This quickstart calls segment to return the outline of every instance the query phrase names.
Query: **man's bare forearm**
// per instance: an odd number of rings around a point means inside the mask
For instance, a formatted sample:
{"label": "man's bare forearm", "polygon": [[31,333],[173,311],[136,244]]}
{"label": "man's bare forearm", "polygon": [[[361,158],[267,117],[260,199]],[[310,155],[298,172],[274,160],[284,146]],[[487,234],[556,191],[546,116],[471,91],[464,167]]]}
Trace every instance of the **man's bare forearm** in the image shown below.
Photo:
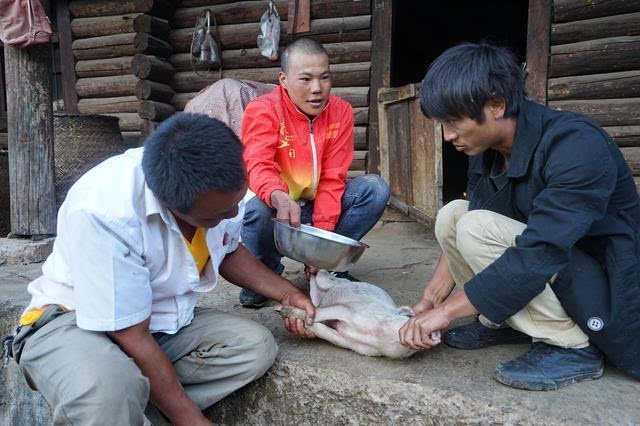
{"label": "man's bare forearm", "polygon": [[253,291],[261,294],[271,299],[281,302],[287,294],[295,293],[300,291],[288,281],[276,274],[268,268],[254,256],[241,244],[240,244],[236,250],[226,256],[220,265],[219,270],[221,275],[230,282]]}
{"label": "man's bare forearm", "polygon": [[439,258],[433,275],[426,287],[423,293],[423,298],[429,301],[435,305],[442,303],[449,295],[455,286],[455,282],[451,274],[445,254],[443,252]]}
{"label": "man's bare forearm", "polygon": [[211,424],[202,414],[199,408],[188,396],[184,390],[170,361],[149,332],[149,318],[144,322],[126,329],[108,333],[111,339],[128,355],[132,357],[144,376],[148,378],[150,385],[150,399],[175,425],[190,425]]}

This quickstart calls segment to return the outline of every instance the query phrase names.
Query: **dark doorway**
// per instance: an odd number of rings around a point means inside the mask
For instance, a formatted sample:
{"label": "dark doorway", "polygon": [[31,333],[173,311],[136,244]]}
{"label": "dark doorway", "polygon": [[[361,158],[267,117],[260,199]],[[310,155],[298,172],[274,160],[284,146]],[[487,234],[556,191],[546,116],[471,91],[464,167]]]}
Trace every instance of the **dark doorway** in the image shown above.
{"label": "dark doorway", "polygon": [[[432,61],[448,48],[465,41],[475,42],[484,41],[511,48],[520,62],[524,62],[526,55],[528,0],[458,0],[414,1],[398,0],[395,6],[392,48],[391,80],[393,88],[421,81]],[[466,189],[468,161],[467,156],[455,150],[451,144],[443,141],[443,202],[446,203],[457,198],[462,198]]]}

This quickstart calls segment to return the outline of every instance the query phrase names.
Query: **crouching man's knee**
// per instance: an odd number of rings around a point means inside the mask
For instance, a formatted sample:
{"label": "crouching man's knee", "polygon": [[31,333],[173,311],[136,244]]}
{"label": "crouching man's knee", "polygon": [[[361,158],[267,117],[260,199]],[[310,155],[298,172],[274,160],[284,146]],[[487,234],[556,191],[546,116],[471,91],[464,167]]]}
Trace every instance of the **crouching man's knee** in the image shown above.
{"label": "crouching man's knee", "polygon": [[437,215],[434,230],[437,240],[440,242],[445,239],[455,236],[457,223],[464,214],[468,212],[469,201],[458,199],[450,202],[441,208]]}
{"label": "crouching man's knee", "polygon": [[245,375],[248,381],[253,381],[259,378],[265,374],[275,361],[278,349],[278,346],[271,332],[265,327],[256,323],[251,332],[245,335],[245,358],[246,362]]}

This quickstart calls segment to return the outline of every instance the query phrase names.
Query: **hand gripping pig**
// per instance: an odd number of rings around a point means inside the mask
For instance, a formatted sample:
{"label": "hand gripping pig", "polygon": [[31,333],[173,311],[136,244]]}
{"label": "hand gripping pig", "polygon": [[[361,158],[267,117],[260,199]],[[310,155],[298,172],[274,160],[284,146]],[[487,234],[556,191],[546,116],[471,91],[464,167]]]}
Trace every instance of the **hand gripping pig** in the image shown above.
{"label": "hand gripping pig", "polygon": [[[413,310],[406,306],[398,308],[389,294],[379,287],[363,282],[352,282],[346,279],[337,278],[325,270],[320,270],[316,276],[311,276],[310,289],[311,300],[316,307],[316,315],[314,324],[306,327],[317,336],[338,346],[369,356],[384,356],[392,358],[403,358],[411,355],[417,351],[400,345],[398,331],[414,314]],[[285,306],[276,308],[283,317],[292,316],[305,320],[305,312],[296,308]],[[432,339],[440,340],[440,331],[431,334]]]}

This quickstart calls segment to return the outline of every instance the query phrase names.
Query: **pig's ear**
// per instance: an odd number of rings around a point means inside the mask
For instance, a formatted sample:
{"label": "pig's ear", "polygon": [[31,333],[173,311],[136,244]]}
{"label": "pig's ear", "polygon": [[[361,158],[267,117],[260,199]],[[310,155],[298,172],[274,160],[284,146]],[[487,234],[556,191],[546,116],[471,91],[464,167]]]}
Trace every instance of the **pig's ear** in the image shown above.
{"label": "pig's ear", "polygon": [[402,315],[409,317],[414,317],[415,315],[415,313],[413,309],[409,306],[407,306],[405,305],[398,308],[398,312],[401,316]]}

